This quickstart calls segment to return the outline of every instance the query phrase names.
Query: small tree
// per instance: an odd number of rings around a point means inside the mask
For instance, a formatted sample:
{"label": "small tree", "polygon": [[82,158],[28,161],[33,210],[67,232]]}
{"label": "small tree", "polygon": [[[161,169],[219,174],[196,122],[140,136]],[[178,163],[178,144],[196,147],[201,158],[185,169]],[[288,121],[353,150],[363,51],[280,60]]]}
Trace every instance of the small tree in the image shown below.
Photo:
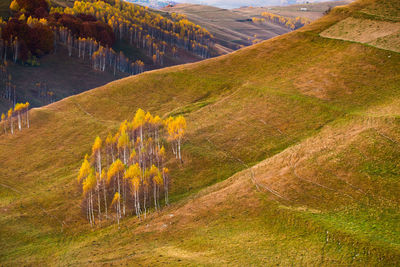
{"label": "small tree", "polygon": [[24,104],[20,103],[17,103],[14,108],[14,112],[17,114],[18,122],[18,128],[20,132],[21,130],[21,114],[24,108]]}
{"label": "small tree", "polygon": [[107,174],[107,183],[109,184],[111,180],[116,180],[117,184],[118,199],[117,214],[118,220],[121,216],[121,205],[120,201],[121,191],[120,178],[122,178],[122,175],[124,171],[124,165],[118,158],[110,167]]}
{"label": "small tree", "polygon": [[[123,158],[123,163],[126,165],[128,162],[128,157],[129,153],[128,148],[129,150],[130,141],[128,136],[126,132],[126,123],[125,125],[124,123],[125,127],[122,128],[122,132],[118,140],[118,144],[117,146],[119,151],[122,150]],[[126,179],[123,179],[122,183],[122,187],[123,195],[122,193],[123,205],[123,213],[125,216],[126,212]]]}
{"label": "small tree", "polygon": [[31,103],[27,102],[26,101],[25,106],[26,120],[27,128],[30,128],[29,119],[29,108],[30,104]]}
{"label": "small tree", "polygon": [[13,110],[11,107],[8,111],[8,116],[7,116],[9,120],[10,124],[11,132],[12,135],[14,133],[13,120]]}
{"label": "small tree", "polygon": [[115,205],[116,214],[117,212],[117,218],[118,224],[119,226],[120,214],[120,195],[117,191],[114,195],[113,200],[112,198],[111,206]]}
{"label": "small tree", "polygon": [[114,155],[114,149],[113,136],[109,132],[108,135],[105,142],[106,144],[106,151],[107,163],[107,167],[109,164],[109,157],[111,156],[112,161],[113,163],[115,158]]}
{"label": "small tree", "polygon": [[142,109],[138,109],[133,120],[133,127],[135,128],[139,128],[140,132],[140,138],[142,144],[143,142],[143,128],[145,121],[145,113]]}
{"label": "small tree", "polygon": [[10,7],[9,7],[12,11],[17,12],[21,9],[20,8],[18,4],[17,0],[13,0],[10,5]]}
{"label": "small tree", "polygon": [[107,174],[105,169],[103,169],[101,175],[101,182],[103,186],[103,192],[105,207],[105,213],[106,219],[108,218],[108,214],[107,201],[107,192],[106,188]]}
{"label": "small tree", "polygon": [[96,180],[97,182],[96,187],[98,204],[99,220],[101,220],[101,200],[100,196],[101,184],[102,179],[101,178],[102,171],[101,158],[101,152],[102,142],[101,137],[97,136],[92,147],[92,156],[94,157],[95,165],[97,169],[96,174]]}
{"label": "small tree", "polygon": [[130,166],[126,172],[125,174],[125,178],[129,179],[130,183],[131,190],[134,200],[134,204],[136,216],[140,217],[141,211],[140,207],[139,192],[140,188],[141,172],[142,174],[140,167],[138,163],[135,164]]}
{"label": "small tree", "polygon": [[154,204],[156,211],[159,207],[159,203],[158,198],[159,200],[159,194],[160,188],[163,184],[163,179],[161,174],[158,168],[154,165],[153,164],[150,170],[150,175],[152,179],[153,185],[153,194]]}
{"label": "small tree", "polygon": [[87,200],[87,204],[88,214],[89,220],[92,226],[95,224],[95,220],[93,208],[93,190],[96,186],[96,177],[95,170],[91,167],[89,174],[83,183],[83,195],[86,196]]}
{"label": "small tree", "polygon": [[[169,117],[165,122],[169,136],[169,138],[173,143],[173,151],[177,159],[179,159],[182,163],[181,150],[181,146],[183,137],[185,133],[186,127],[186,122],[185,118],[181,115],[176,118]],[[174,143],[175,145],[175,150],[174,147]]]}
{"label": "small tree", "polygon": [[4,113],[2,113],[1,116],[1,121],[3,125],[5,135],[6,133],[6,117]]}
{"label": "small tree", "polygon": [[88,160],[88,155],[86,154],[83,162],[79,171],[79,173],[77,179],[78,184],[79,184],[89,175],[90,169],[90,164]]}
{"label": "small tree", "polygon": [[182,161],[181,152],[181,145],[183,137],[185,133],[186,127],[186,121],[184,117],[182,116],[178,116],[175,121],[176,136],[178,144],[178,157],[180,161]]}
{"label": "small tree", "polygon": [[117,143],[118,151],[119,149],[122,153],[122,156],[124,164],[127,164],[129,153],[129,149],[130,141],[125,129],[121,132],[121,133],[118,139],[118,145]]}
{"label": "small tree", "polygon": [[165,201],[165,205],[168,205],[169,203],[168,193],[169,189],[169,169],[167,168],[163,168],[162,171],[163,180],[164,188]]}

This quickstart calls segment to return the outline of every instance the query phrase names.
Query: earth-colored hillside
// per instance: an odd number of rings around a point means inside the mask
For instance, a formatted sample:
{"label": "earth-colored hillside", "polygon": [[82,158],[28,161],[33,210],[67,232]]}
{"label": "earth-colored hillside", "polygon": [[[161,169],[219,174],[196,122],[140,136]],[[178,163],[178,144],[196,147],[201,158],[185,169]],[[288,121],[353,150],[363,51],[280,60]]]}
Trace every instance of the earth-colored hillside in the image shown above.
{"label": "earth-colored hillside", "polygon": [[[375,4],[362,9],[348,18],[335,24],[321,33],[323,37],[339,39],[350,41],[358,42],[374,46],[380,48],[400,52],[400,11],[400,3],[398,2],[390,3],[386,1],[387,6],[382,6],[382,4]],[[342,12],[347,12],[346,8],[342,8]]]}
{"label": "earth-colored hillside", "polygon": [[[241,50],[225,56],[188,65],[178,66],[123,79],[45,107],[31,110],[31,127],[15,134],[0,135],[0,208],[3,214],[0,218],[0,261],[2,265],[172,265],[252,265],[313,266],[318,265],[395,266],[400,260],[400,231],[398,223],[400,216],[400,149],[400,108],[400,54],[359,43],[321,37],[320,33],[333,25],[370,6],[373,1],[359,1],[347,7],[347,13],[337,8],[329,15],[299,30]],[[188,130],[183,148],[184,162],[182,166],[169,162],[172,180],[171,205],[141,221],[132,217],[123,220],[119,230],[115,224],[107,223],[92,229],[81,212],[76,177],[81,160],[98,133],[103,139],[110,129],[116,129],[122,120],[131,119],[138,106],[157,115],[183,114],[188,122]]]}
{"label": "earth-colored hillside", "polygon": [[247,46],[251,44],[253,40],[257,38],[264,40],[289,32],[289,30],[284,27],[272,23],[268,23],[261,25],[255,24],[251,21],[252,17],[241,13],[226,9],[203,5],[187,4],[179,4],[175,6],[164,8],[163,10],[170,13],[174,12],[184,14],[192,21],[199,25],[203,26],[213,34],[216,40],[218,53],[222,55],[237,49],[241,46]]}

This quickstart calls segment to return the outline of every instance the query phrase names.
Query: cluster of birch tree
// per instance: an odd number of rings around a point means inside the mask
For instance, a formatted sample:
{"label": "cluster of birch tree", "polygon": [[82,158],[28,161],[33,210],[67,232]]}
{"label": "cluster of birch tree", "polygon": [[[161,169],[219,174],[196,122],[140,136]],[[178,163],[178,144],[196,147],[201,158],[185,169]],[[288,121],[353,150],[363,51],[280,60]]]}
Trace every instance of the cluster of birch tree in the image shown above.
{"label": "cluster of birch tree", "polygon": [[7,115],[3,113],[1,115],[1,123],[3,127],[4,133],[6,134],[8,130],[8,126],[9,124],[10,134],[14,134],[15,130],[15,126],[14,126],[16,123],[20,132],[25,125],[28,129],[30,127],[29,120],[29,114],[28,110],[30,105],[29,102],[25,102],[27,103],[17,103],[14,108],[10,108],[7,113]]}
{"label": "cluster of birch tree", "polygon": [[291,17],[285,17],[275,14],[267,12],[263,12],[262,14],[263,18],[253,18],[253,22],[257,23],[261,23],[266,21],[281,25],[289,29],[294,30],[302,27],[312,22],[311,21],[311,20],[307,18],[301,17],[289,18]]}
{"label": "cluster of birch tree", "polygon": [[144,64],[141,60],[131,61],[122,52],[116,53],[111,47],[105,47],[99,42],[92,38],[86,38],[73,35],[69,29],[65,27],[54,28],[57,41],[67,46],[69,56],[76,56],[84,60],[90,61],[93,69],[101,71],[109,71],[114,73],[114,76],[117,71],[131,74],[132,75],[138,74],[144,72]]}
{"label": "cluster of birch tree", "polygon": [[90,61],[94,69],[102,71],[108,71],[116,73],[118,71],[134,75],[144,71],[144,64],[141,60],[131,61],[121,52],[117,53],[111,48],[116,38],[127,42],[131,45],[144,50],[153,61],[153,64],[163,66],[167,54],[175,57],[180,49],[205,58],[210,57],[210,49],[213,45],[213,37],[207,30],[191,22],[184,16],[173,13],[167,18],[149,10],[145,7],[124,2],[119,0],[111,1],[75,1],[73,8],[54,7],[50,9],[49,3],[44,0],[31,1],[27,0],[14,0],[10,6],[14,16],[5,21],[0,18],[0,58],[4,60],[20,61],[34,65],[38,64],[37,58],[57,50],[57,44],[61,43],[67,47],[69,56],[76,55],[84,60]]}
{"label": "cluster of birch tree", "polygon": [[[91,2],[79,1],[75,1],[73,8],[66,8],[62,11],[68,14],[75,15],[83,13],[92,15],[111,26],[114,31],[116,37],[121,40],[124,39],[128,40],[130,44],[146,50],[149,56],[156,56],[161,62],[163,54],[168,46],[168,52],[172,52],[172,49],[179,47],[193,53],[205,58],[210,57],[210,47],[213,45],[212,36],[207,30],[189,21],[184,16],[172,13],[171,20],[153,12],[149,12],[148,8],[123,2],[125,1],[116,0],[114,5],[101,1]],[[61,12],[55,9],[50,12]]]}
{"label": "cluster of birch tree", "polygon": [[[20,42],[18,38],[18,36],[14,36],[9,39],[10,40],[5,40],[2,38],[0,38],[0,59],[1,61],[5,62],[8,60],[10,60],[14,62],[17,62],[20,52]],[[3,27],[8,23],[1,18],[0,19],[0,37],[2,36]]]}
{"label": "cluster of birch tree", "polygon": [[86,155],[80,168],[77,180],[83,193],[83,206],[88,220],[92,226],[98,221],[113,219],[119,223],[121,218],[132,214],[138,217],[145,216],[152,207],[156,210],[160,210],[162,199],[167,206],[170,181],[169,172],[166,166],[167,154],[164,144],[165,139],[171,143],[172,151],[177,159],[182,160],[181,151],[181,146],[186,127],[186,121],[183,116],[173,117],[163,120],[158,116],[152,116],[149,112],[145,113],[142,109],[138,109],[132,121],[124,121],[115,135],[110,134],[103,140],[97,136],[92,147],[92,152],[90,156]]}

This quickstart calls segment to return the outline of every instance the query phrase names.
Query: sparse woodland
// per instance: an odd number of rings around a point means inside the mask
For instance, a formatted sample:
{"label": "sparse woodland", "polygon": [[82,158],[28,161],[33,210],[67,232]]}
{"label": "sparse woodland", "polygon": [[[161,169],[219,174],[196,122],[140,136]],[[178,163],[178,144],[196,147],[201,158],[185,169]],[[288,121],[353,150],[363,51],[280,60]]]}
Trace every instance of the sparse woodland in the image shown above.
{"label": "sparse woodland", "polygon": [[285,17],[275,14],[267,12],[264,12],[261,14],[263,18],[255,18],[257,17],[251,18],[253,22],[258,24],[262,23],[269,22],[283,26],[289,29],[294,30],[302,27],[312,22],[309,18],[299,17],[293,18]]}
{"label": "sparse woodland", "polygon": [[[7,20],[0,19],[0,60],[2,67],[0,75],[0,96],[10,102],[10,106],[15,106],[16,102],[22,100],[17,98],[17,91],[7,72],[7,62],[19,63],[34,66],[40,65],[40,57],[49,54],[58,52],[61,46],[67,50],[69,56],[78,58],[89,63],[94,70],[116,74],[123,73],[130,75],[139,74],[149,69],[159,66],[164,66],[166,55],[170,58],[177,57],[180,50],[204,58],[210,57],[210,50],[213,46],[213,37],[207,30],[190,22],[184,16],[173,13],[167,18],[144,7],[117,0],[99,0],[75,1],[73,8],[52,7],[47,0],[13,0],[10,5],[13,15]],[[139,49],[145,53],[154,66],[147,66],[140,58],[129,58],[121,51],[114,51],[115,40],[122,41],[133,49]],[[53,102],[53,92],[45,92],[43,99],[45,104]]]}
{"label": "sparse woodland", "polygon": [[117,53],[112,48],[116,39],[126,41],[132,46],[142,49],[153,59],[155,65],[163,65],[165,54],[169,54],[175,57],[179,48],[205,58],[210,57],[210,48],[213,44],[211,33],[203,28],[188,21],[184,16],[172,13],[171,18],[166,18],[143,7],[117,0],[113,1],[75,1],[73,8],[50,7],[46,0],[13,0],[9,8],[14,11],[14,16],[7,21],[0,20],[1,39],[0,44],[0,59],[4,61],[8,60],[35,63],[37,58],[49,53],[57,51],[57,45],[61,44],[67,47],[69,56],[75,56],[90,61],[94,69],[102,71],[108,70],[113,72],[118,71],[132,74],[136,74],[144,71],[143,62],[139,60],[131,61],[121,52]]}
{"label": "sparse woodland", "polygon": [[86,155],[81,166],[77,179],[78,184],[83,196],[82,206],[88,220],[92,226],[104,220],[115,220],[119,224],[121,218],[131,215],[139,217],[144,216],[152,209],[160,211],[162,203],[169,205],[168,195],[170,183],[170,171],[165,165],[167,158],[167,153],[164,144],[168,143],[177,161],[182,162],[182,156],[181,147],[186,128],[186,121],[183,116],[173,117],[163,120],[158,116],[153,117],[149,112],[145,113],[142,109],[138,109],[132,121],[123,121],[115,135],[110,134],[103,140],[97,136],[92,147],[92,152],[90,156]]}
{"label": "sparse woodland", "polygon": [[179,48],[181,48],[205,58],[210,56],[209,49],[213,44],[211,34],[203,28],[187,20],[185,16],[172,13],[171,20],[153,12],[149,12],[148,8],[123,2],[124,1],[115,0],[111,4],[106,1],[95,1],[91,2],[85,1],[76,1],[73,8],[67,8],[62,11],[56,8],[51,9],[51,14],[67,14],[75,16],[82,14],[95,17],[99,21],[106,23],[112,28],[116,38],[127,40],[129,44],[145,50],[149,56],[155,56],[157,64],[162,64],[163,58],[167,52],[172,54]]}
{"label": "sparse woodland", "polygon": [[5,134],[9,133],[14,134],[17,128],[21,132],[23,127],[29,128],[30,127],[29,120],[29,106],[30,106],[29,102],[25,102],[27,103],[17,103],[14,108],[10,108],[7,113],[7,114],[2,113],[1,116],[1,125]]}

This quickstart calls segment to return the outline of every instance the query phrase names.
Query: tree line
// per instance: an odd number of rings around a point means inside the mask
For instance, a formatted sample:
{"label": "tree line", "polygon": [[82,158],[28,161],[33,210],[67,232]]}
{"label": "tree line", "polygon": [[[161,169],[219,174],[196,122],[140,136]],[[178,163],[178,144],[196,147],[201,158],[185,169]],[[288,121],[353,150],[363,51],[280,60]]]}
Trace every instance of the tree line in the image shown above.
{"label": "tree line", "polygon": [[29,106],[30,106],[29,102],[25,102],[27,103],[17,103],[14,108],[10,108],[7,113],[7,114],[2,113],[1,116],[1,122],[5,135],[8,131],[8,125],[11,134],[14,134],[15,130],[15,123],[17,126],[19,131],[22,131],[23,126],[27,127],[28,128],[30,127],[29,120]]}
{"label": "tree line", "polygon": [[263,18],[255,18],[257,17],[252,18],[252,21],[257,24],[264,23],[267,21],[276,24],[283,26],[291,30],[294,30],[302,27],[312,22],[311,21],[311,20],[307,18],[301,17],[289,18],[291,17],[285,17],[275,14],[267,12],[264,12],[261,14]]}
{"label": "tree line", "polygon": [[75,1],[73,8],[51,7],[47,0],[12,0],[10,7],[14,15],[7,21],[0,20],[0,60],[5,61],[10,60],[14,62],[18,61],[34,65],[38,64],[37,58],[49,53],[56,52],[58,43],[65,45],[70,56],[76,55],[85,60],[90,60],[92,67],[97,70],[114,72],[118,71],[133,74],[144,72],[144,64],[141,60],[131,61],[121,52],[117,53],[112,49],[116,39],[123,40],[134,46],[144,50],[153,61],[154,65],[164,65],[164,57],[168,53],[175,57],[180,48],[203,57],[209,57],[212,44],[212,37],[207,30],[190,22],[183,16],[173,13],[170,19],[150,11],[146,8],[121,1],[91,1]]}
{"label": "tree line", "polygon": [[110,132],[104,140],[97,136],[92,146],[92,155],[85,155],[76,180],[83,195],[82,207],[91,226],[103,220],[114,219],[119,223],[120,219],[131,214],[139,218],[146,215],[152,207],[156,210],[160,210],[162,201],[167,206],[169,202],[168,195],[170,183],[170,170],[165,166],[167,161],[167,153],[164,145],[165,141],[171,144],[173,154],[177,160],[182,161],[181,147],[186,128],[186,121],[183,116],[173,117],[163,120],[158,116],[153,116],[149,112],[145,113],[142,109],[138,109],[132,121],[123,121],[114,136]]}
{"label": "tree line", "polygon": [[56,41],[56,43],[64,44],[68,50],[68,54],[70,57],[75,56],[85,61],[89,61],[93,69],[101,71],[106,71],[113,72],[115,76],[117,71],[133,75],[142,73],[145,70],[143,61],[139,60],[133,61],[129,60],[121,51],[118,53],[114,51],[111,47],[105,47],[99,42],[92,38],[78,37],[71,32],[68,28],[62,26],[54,29]]}
{"label": "tree line", "polygon": [[[132,45],[146,50],[149,56],[162,57],[162,53],[166,53],[167,47],[170,53],[174,47],[179,47],[203,57],[210,57],[209,50],[213,43],[211,34],[203,28],[187,20],[184,16],[173,13],[171,15],[171,19],[162,16],[153,12],[148,11],[148,8],[116,0],[111,4],[106,1],[75,1],[73,7],[64,9],[64,13],[73,15],[82,14],[92,15],[101,21],[108,24],[114,31],[116,38],[126,40]],[[61,12],[61,9],[52,9],[51,13],[56,12]]]}

